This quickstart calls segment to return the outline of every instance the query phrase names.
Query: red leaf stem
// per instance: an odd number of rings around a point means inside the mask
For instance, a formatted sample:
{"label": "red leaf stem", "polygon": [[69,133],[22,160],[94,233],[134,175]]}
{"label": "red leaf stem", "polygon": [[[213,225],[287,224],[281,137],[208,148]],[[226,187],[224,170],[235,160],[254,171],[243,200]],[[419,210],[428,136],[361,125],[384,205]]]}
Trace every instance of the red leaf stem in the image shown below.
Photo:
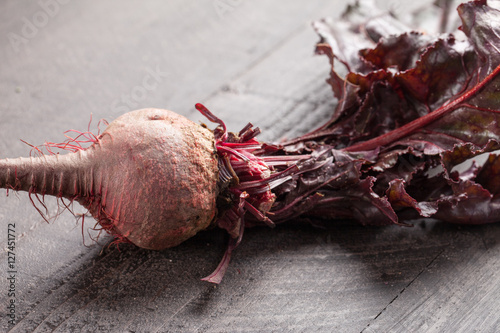
{"label": "red leaf stem", "polygon": [[474,96],[500,73],[500,65],[498,65],[490,74],[471,89],[459,97],[431,112],[426,115],[416,119],[408,124],[372,139],[352,145],[343,149],[345,151],[353,152],[360,151],[367,151],[375,149],[382,146],[387,146],[393,142],[405,137],[426,126],[440,118],[446,114],[454,110],[459,106]]}

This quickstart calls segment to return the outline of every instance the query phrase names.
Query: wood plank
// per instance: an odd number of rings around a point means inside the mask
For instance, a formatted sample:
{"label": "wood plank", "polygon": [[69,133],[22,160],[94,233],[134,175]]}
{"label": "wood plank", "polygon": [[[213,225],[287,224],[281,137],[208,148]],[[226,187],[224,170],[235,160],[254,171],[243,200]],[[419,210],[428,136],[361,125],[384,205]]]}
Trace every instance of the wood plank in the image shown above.
{"label": "wood plank", "polygon": [[262,133],[258,138],[264,141],[272,141],[304,134],[317,127],[330,118],[336,102],[333,98],[333,93],[325,81],[328,76],[329,64],[327,58],[313,55],[314,43],[318,40],[312,28],[302,30],[287,42],[275,48],[273,53],[258,64],[229,83],[215,95],[208,99],[206,105],[222,119],[232,125],[231,129],[236,132],[249,122],[261,128]]}
{"label": "wood plank", "polygon": [[472,228],[466,228],[459,231],[455,236],[452,246],[444,248],[442,252],[409,284],[400,293],[377,317],[363,332],[422,332],[496,332],[500,331],[500,320],[498,315],[500,308],[498,297],[500,293],[500,246],[499,241],[500,235],[498,226],[491,225],[480,229]]}

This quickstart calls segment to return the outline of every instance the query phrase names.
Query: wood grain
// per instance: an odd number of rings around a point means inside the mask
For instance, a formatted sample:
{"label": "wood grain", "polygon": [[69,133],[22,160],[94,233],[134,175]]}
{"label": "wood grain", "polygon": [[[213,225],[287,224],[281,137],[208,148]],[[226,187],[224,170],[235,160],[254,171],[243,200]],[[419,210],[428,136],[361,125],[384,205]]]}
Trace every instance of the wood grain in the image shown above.
{"label": "wood grain", "polygon": [[[225,249],[227,238],[221,230],[206,231],[176,248],[158,252],[142,250],[128,244],[115,248],[105,236],[95,243],[86,235],[93,222],[86,218],[83,234],[80,222],[66,211],[48,225],[32,207],[27,195],[10,193],[8,197],[2,195],[0,245],[6,247],[6,223],[14,223],[17,237],[16,326],[9,326],[6,319],[7,285],[0,283],[0,330],[14,332],[452,332],[499,332],[500,303],[500,225],[463,227],[431,221],[417,221],[414,228],[376,228],[333,222],[324,229],[314,228],[301,220],[274,229],[258,228],[247,230],[221,286],[214,286],[199,280],[215,268]],[[309,21],[339,14],[346,2],[321,0],[284,2],[248,1],[149,1],[61,2],[52,16],[37,2],[7,1],[0,3],[0,156],[9,157],[29,154],[29,148],[20,139],[36,144],[46,141],[60,141],[64,131],[70,128],[86,130],[92,112],[94,130],[100,118],[115,119],[123,110],[154,106],[172,109],[196,121],[207,121],[192,108],[196,102],[203,102],[236,132],[249,121],[264,129],[261,139],[270,140],[297,135],[320,124],[330,113],[335,102],[327,85],[328,60],[312,55],[316,38]],[[26,20],[32,22],[45,12],[49,19],[16,50],[8,36],[22,35]],[[57,203],[47,198],[49,213],[56,214]],[[5,268],[7,253],[1,252],[0,261]],[[3,282],[8,277],[4,267],[0,274]],[[145,80],[155,86],[146,90]]]}

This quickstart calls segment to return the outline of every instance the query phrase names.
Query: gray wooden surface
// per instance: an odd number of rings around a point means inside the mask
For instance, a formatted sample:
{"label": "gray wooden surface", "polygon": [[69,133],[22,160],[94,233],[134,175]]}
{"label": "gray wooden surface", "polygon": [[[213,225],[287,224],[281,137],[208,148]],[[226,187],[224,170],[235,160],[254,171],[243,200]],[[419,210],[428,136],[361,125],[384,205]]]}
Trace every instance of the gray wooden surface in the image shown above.
{"label": "gray wooden surface", "polygon": [[[48,225],[32,207],[26,193],[0,194],[0,248],[0,299],[1,331],[22,332],[456,332],[500,332],[500,225],[470,226],[449,225],[433,221],[420,221],[412,228],[373,228],[337,223],[324,230],[295,222],[273,229],[261,228],[247,230],[222,284],[217,287],[199,280],[216,266],[225,249],[226,237],[220,230],[204,232],[179,247],[159,252],[142,250],[132,246],[108,247],[110,239],[105,237],[94,243],[87,234],[93,223],[88,218],[83,229],[75,217],[66,211]],[[345,1],[302,0],[273,2],[220,0],[200,1],[95,1],[43,0],[39,2],[5,0],[0,3],[0,157],[28,156],[30,148],[19,139],[34,144],[61,140],[66,129],[86,130],[92,113],[92,130],[101,118],[112,120],[124,111],[150,106],[172,109],[196,121],[206,121],[194,109],[195,102],[203,102],[236,132],[249,120],[263,129],[262,140],[294,136],[320,124],[330,113],[334,102],[324,80],[329,75],[327,58],[312,56],[313,46],[317,39],[309,24],[312,20],[341,13]],[[8,326],[7,223],[15,223],[16,245],[16,326]],[[49,211],[53,216],[57,211],[56,203],[47,198]],[[401,9],[412,3],[392,1],[388,5]]]}

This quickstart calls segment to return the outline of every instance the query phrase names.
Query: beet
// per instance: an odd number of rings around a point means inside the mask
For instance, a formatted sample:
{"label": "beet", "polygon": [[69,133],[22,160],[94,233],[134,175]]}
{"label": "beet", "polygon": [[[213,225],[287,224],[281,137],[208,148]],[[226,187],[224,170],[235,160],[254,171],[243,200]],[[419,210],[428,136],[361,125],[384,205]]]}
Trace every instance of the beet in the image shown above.
{"label": "beet", "polygon": [[210,225],[216,216],[216,207],[218,170],[213,135],[210,131],[171,111],[156,109],[144,109],[125,114],[114,120],[88,149],[62,155],[57,154],[37,157],[0,160],[0,187],[28,192],[32,194],[47,195],[74,200],[86,207],[104,229],[143,248],[159,250],[177,245]]}

